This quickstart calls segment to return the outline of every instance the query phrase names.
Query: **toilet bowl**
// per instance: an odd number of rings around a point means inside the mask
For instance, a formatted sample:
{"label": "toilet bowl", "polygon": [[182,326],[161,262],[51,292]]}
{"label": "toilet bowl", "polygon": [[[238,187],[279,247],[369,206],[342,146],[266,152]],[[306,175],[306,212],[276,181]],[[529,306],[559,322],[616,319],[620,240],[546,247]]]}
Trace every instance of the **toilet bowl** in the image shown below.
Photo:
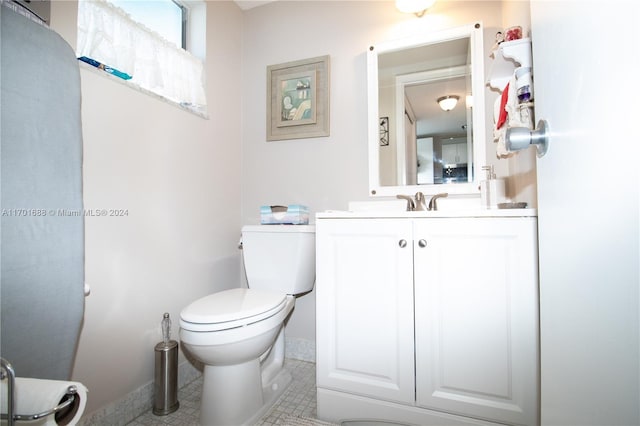
{"label": "toilet bowl", "polygon": [[284,321],[294,308],[295,296],[312,290],[315,279],[315,235],[313,226],[275,226],[243,227],[243,253],[249,288],[236,288],[211,294],[195,301],[182,310],[180,317],[180,338],[183,348],[195,358],[204,364],[203,388],[199,422],[205,426],[251,424],[263,414],[286,388],[292,377],[284,368]]}
{"label": "toilet bowl", "polygon": [[[180,322],[180,338],[183,345],[202,362],[208,365],[221,365],[236,364],[258,358],[266,352],[274,342],[286,316],[290,313],[293,308],[295,301],[293,296],[283,296],[281,301],[267,308],[262,312],[257,312],[248,316],[244,311],[239,310],[238,315],[244,317],[220,321],[215,320],[220,317],[213,313],[210,318],[202,317],[209,322],[193,322],[193,318],[197,308],[206,308],[205,303],[198,306],[190,305],[182,311]],[[256,299],[264,297],[273,300],[277,299],[278,293],[269,294],[265,292],[255,291],[242,288],[221,291],[196,302],[208,301],[212,312],[216,312],[216,307],[227,301],[237,300]]]}
{"label": "toilet bowl", "polygon": [[[294,296],[284,296],[274,293],[239,288],[228,290],[203,298],[186,308],[181,315],[180,326],[180,338],[184,348],[205,365],[202,401],[209,401],[201,407],[200,420],[202,425],[233,425],[246,423],[258,414],[266,402],[263,388],[262,365],[283,327],[284,320],[293,308],[295,301]],[[242,306],[244,300],[254,307],[238,309],[235,316],[228,312],[224,315],[217,315],[217,307]],[[277,368],[282,366],[283,357],[273,357],[270,362]],[[201,311],[210,307],[212,314],[209,318]],[[284,389],[288,383],[279,383],[278,388]],[[196,318],[204,322],[191,322]]]}

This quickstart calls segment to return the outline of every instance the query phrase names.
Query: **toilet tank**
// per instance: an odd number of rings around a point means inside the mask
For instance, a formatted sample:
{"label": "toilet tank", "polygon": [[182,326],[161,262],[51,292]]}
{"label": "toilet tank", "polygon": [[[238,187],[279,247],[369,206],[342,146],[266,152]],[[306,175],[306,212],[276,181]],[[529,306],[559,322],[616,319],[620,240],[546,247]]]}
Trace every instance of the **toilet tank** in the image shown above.
{"label": "toilet tank", "polygon": [[281,292],[286,294],[295,295],[311,291],[315,282],[315,225],[255,225],[242,227],[242,242],[244,263],[249,287],[255,289],[260,289]]}

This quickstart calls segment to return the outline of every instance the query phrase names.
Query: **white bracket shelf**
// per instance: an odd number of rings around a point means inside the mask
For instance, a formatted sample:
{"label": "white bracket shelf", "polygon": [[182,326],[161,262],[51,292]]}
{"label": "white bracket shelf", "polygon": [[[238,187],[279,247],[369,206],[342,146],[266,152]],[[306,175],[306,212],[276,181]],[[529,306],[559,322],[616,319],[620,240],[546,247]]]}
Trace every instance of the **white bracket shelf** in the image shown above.
{"label": "white bracket shelf", "polygon": [[524,38],[522,39],[514,40],[501,43],[497,49],[492,52],[494,59],[490,73],[490,77],[488,83],[491,88],[502,91],[512,76],[516,68],[521,67],[532,67],[531,41],[530,38]]}

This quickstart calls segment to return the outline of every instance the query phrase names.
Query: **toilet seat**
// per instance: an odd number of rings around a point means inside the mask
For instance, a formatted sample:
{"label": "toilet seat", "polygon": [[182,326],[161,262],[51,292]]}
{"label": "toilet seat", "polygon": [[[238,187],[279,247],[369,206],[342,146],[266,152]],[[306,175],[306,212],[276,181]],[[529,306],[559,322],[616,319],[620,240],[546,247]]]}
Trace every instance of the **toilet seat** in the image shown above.
{"label": "toilet seat", "polygon": [[206,332],[225,330],[248,325],[257,322],[274,315],[286,306],[287,294],[243,288],[235,288],[209,295],[195,301],[182,310],[180,317],[180,327],[186,330]]}

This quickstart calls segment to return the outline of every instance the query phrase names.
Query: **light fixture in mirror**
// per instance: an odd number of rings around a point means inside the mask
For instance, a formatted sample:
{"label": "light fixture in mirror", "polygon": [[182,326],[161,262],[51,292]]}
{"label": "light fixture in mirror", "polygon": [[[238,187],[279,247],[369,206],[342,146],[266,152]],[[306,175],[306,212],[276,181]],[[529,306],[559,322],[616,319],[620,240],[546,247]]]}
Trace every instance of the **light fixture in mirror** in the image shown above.
{"label": "light fixture in mirror", "polygon": [[[486,162],[484,103],[484,58],[481,23],[441,31],[418,34],[404,39],[389,41],[371,46],[368,52],[369,184],[370,196],[391,196],[420,192],[430,195],[442,192],[453,194],[479,194],[477,170]],[[464,107],[458,106],[445,112],[435,100],[444,94],[457,98],[457,104],[465,103]],[[380,122],[387,123],[385,144],[380,141]]]}
{"label": "light fixture in mirror", "polygon": [[456,95],[446,95],[448,96],[443,96],[437,99],[437,102],[442,110],[445,111],[450,111],[454,109],[457,104],[460,97]]}
{"label": "light fixture in mirror", "polygon": [[395,4],[397,9],[401,12],[406,13],[413,13],[420,17],[421,17],[425,14],[426,10],[433,6],[436,0],[396,0]]}

